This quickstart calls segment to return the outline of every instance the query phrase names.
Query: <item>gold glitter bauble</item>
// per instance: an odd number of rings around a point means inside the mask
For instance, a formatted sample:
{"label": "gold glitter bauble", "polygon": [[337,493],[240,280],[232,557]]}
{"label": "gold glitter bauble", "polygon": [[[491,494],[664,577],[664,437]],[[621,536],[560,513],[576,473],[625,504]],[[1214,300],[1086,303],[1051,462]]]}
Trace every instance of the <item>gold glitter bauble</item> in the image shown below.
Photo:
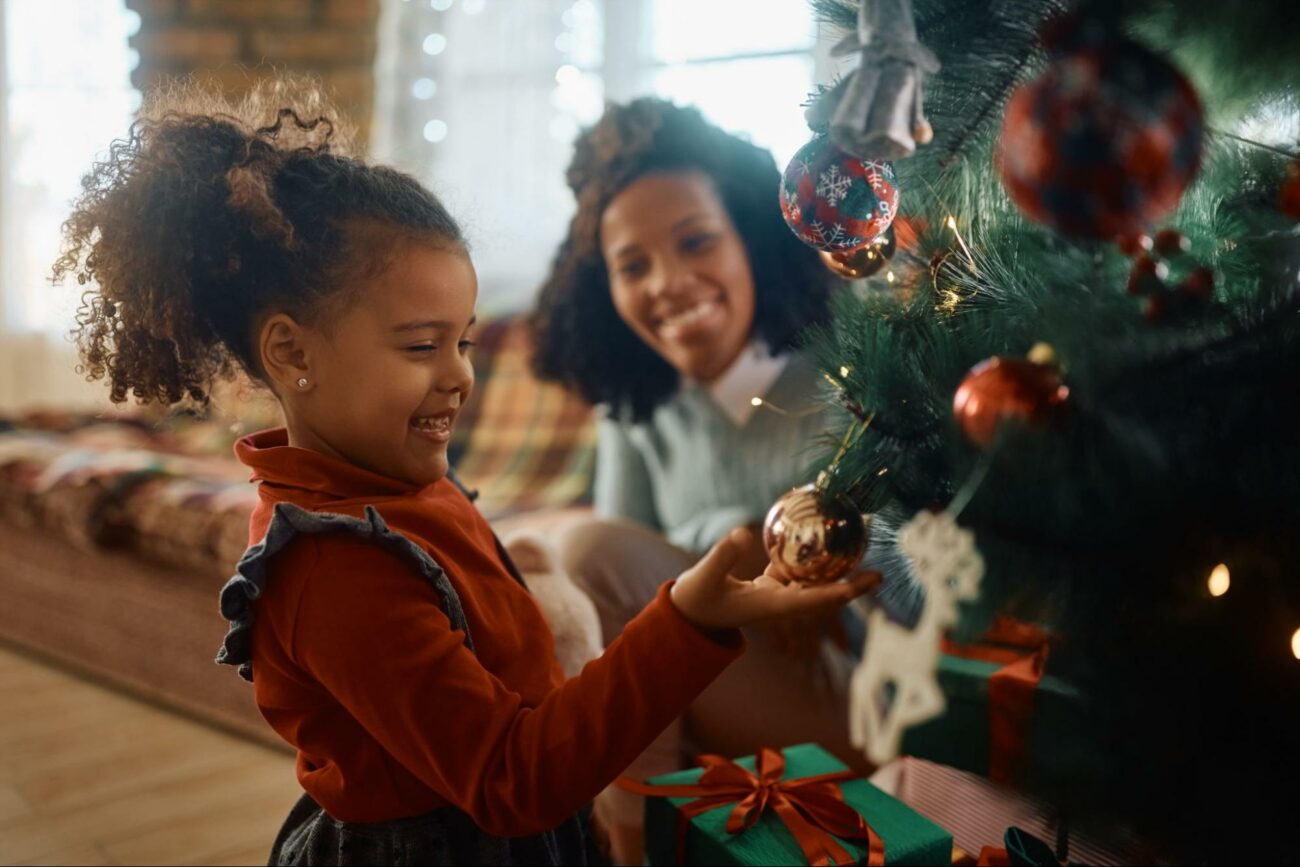
{"label": "gold glitter bauble", "polygon": [[859,563],[867,547],[869,517],[842,503],[824,500],[815,485],[810,484],[789,491],[776,501],[767,514],[763,528],[763,543],[777,573],[794,582],[806,584],[828,583],[843,577]]}
{"label": "gold glitter bauble", "polygon": [[894,253],[897,246],[892,224],[879,238],[864,246],[844,252],[821,251],[819,254],[825,266],[842,279],[859,279],[871,276],[881,270]]}

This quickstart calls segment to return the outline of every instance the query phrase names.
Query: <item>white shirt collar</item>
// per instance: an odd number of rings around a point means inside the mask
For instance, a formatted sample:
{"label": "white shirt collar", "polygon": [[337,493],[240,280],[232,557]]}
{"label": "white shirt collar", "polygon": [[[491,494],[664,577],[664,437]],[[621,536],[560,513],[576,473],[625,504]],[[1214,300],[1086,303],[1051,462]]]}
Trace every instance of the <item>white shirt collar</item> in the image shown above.
{"label": "white shirt collar", "polygon": [[788,361],[787,354],[772,356],[768,347],[763,340],[756,338],[747,345],[728,369],[704,389],[737,427],[744,427],[757,409],[752,398],[765,396],[783,371]]}

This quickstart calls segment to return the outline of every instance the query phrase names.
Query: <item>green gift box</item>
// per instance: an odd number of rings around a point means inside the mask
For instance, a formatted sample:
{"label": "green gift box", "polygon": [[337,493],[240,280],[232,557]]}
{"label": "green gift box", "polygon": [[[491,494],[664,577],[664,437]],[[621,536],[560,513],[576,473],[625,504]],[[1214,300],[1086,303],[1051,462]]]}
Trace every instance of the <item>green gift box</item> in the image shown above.
{"label": "green gift box", "polygon": [[[727,818],[741,798],[688,818],[680,810],[697,797],[649,796],[645,802],[646,863],[660,867],[678,863],[679,832],[685,822],[684,864],[757,865],[807,864],[802,848],[779,815],[767,808],[753,826],[734,834],[727,830]],[[844,803],[861,815],[883,843],[885,864],[951,864],[953,843],[951,835],[901,802],[888,795],[861,777],[838,782]],[[785,766],[783,782],[848,770],[844,764],[813,743],[783,749]],[[696,768],[649,779],[650,786],[676,786],[697,784],[705,769]],[[866,864],[870,848],[866,841],[834,838],[853,856],[853,863]],[[756,772],[756,757],[738,758],[735,763],[752,773]]]}
{"label": "green gift box", "polygon": [[[993,756],[994,737],[990,705],[990,679],[1007,666],[1002,663],[946,654],[941,655],[936,675],[946,699],[946,711],[934,719],[907,729],[901,743],[901,753],[986,776],[1003,777],[997,770],[1017,762],[998,763]],[[1032,712],[1025,731],[1021,732],[1024,748],[1022,759],[1029,767],[1018,767],[1019,774],[1059,761],[1062,757],[1052,754],[1063,747],[1059,735],[1074,717],[1079,694],[1076,688],[1061,678],[1045,674],[1038,681],[1032,695]]]}

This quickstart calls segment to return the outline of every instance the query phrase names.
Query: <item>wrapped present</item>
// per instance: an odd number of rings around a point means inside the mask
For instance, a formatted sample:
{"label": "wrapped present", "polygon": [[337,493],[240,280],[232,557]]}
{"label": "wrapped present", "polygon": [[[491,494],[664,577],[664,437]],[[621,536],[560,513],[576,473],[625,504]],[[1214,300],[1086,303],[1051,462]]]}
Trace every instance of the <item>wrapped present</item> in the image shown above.
{"label": "wrapped present", "polygon": [[1050,732],[1071,718],[1080,693],[1068,682],[1044,673],[1049,647],[1049,635],[1036,627],[1001,616],[979,642],[967,646],[945,641],[937,672],[938,682],[947,700],[944,714],[905,732],[900,752],[987,776],[996,781],[1010,785],[1021,780],[1037,749],[1050,747],[1050,739],[1037,733]]}
{"label": "wrapped present", "polygon": [[764,749],[756,756],[731,761],[717,756],[701,757],[702,767],[657,777],[644,784],[621,780],[624,787],[647,796],[645,829],[647,864],[802,864],[948,864],[953,854],[953,841],[946,831],[846,768],[842,763],[813,743],[777,750]]}

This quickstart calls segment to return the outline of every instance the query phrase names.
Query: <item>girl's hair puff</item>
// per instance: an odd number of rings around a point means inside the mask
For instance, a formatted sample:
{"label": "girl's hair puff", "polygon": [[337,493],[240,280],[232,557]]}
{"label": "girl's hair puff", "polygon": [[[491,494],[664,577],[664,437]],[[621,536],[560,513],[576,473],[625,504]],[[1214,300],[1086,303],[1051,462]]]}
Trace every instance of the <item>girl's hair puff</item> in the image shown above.
{"label": "girl's hair puff", "polygon": [[254,333],[266,315],[281,311],[303,322],[318,322],[347,303],[362,280],[385,265],[397,239],[408,236],[457,250],[465,247],[460,228],[436,197],[411,177],[389,168],[370,165],[348,153],[347,136],[315,82],[300,78],[281,78],[261,84],[235,103],[194,82],[175,83],[149,99],[124,139],[117,140],[82,180],[82,193],[64,227],[64,248],[52,271],[56,281],[71,273],[85,287],[74,333],[87,379],[108,379],[112,401],[123,402],[131,393],[142,402],[206,401],[212,382],[241,367],[256,379],[261,373]]}
{"label": "girl's hair puff", "polygon": [[679,374],[649,347],[620,318],[611,300],[608,272],[600,248],[600,218],[611,200],[636,179],[655,172],[701,171],[711,179],[746,248],[755,282],[755,330],[776,353],[793,347],[805,326],[827,320],[832,278],[814,251],[802,244],[785,225],[778,204],[779,174],[770,153],[707,122],[697,110],[650,97],[619,105],[611,104],[596,125],[579,136],[566,178],[577,199],[577,209],[531,318],[535,339],[534,370],[540,378],[557,381],[577,391],[590,403],[606,403],[635,419],[644,419],[676,390]]}

